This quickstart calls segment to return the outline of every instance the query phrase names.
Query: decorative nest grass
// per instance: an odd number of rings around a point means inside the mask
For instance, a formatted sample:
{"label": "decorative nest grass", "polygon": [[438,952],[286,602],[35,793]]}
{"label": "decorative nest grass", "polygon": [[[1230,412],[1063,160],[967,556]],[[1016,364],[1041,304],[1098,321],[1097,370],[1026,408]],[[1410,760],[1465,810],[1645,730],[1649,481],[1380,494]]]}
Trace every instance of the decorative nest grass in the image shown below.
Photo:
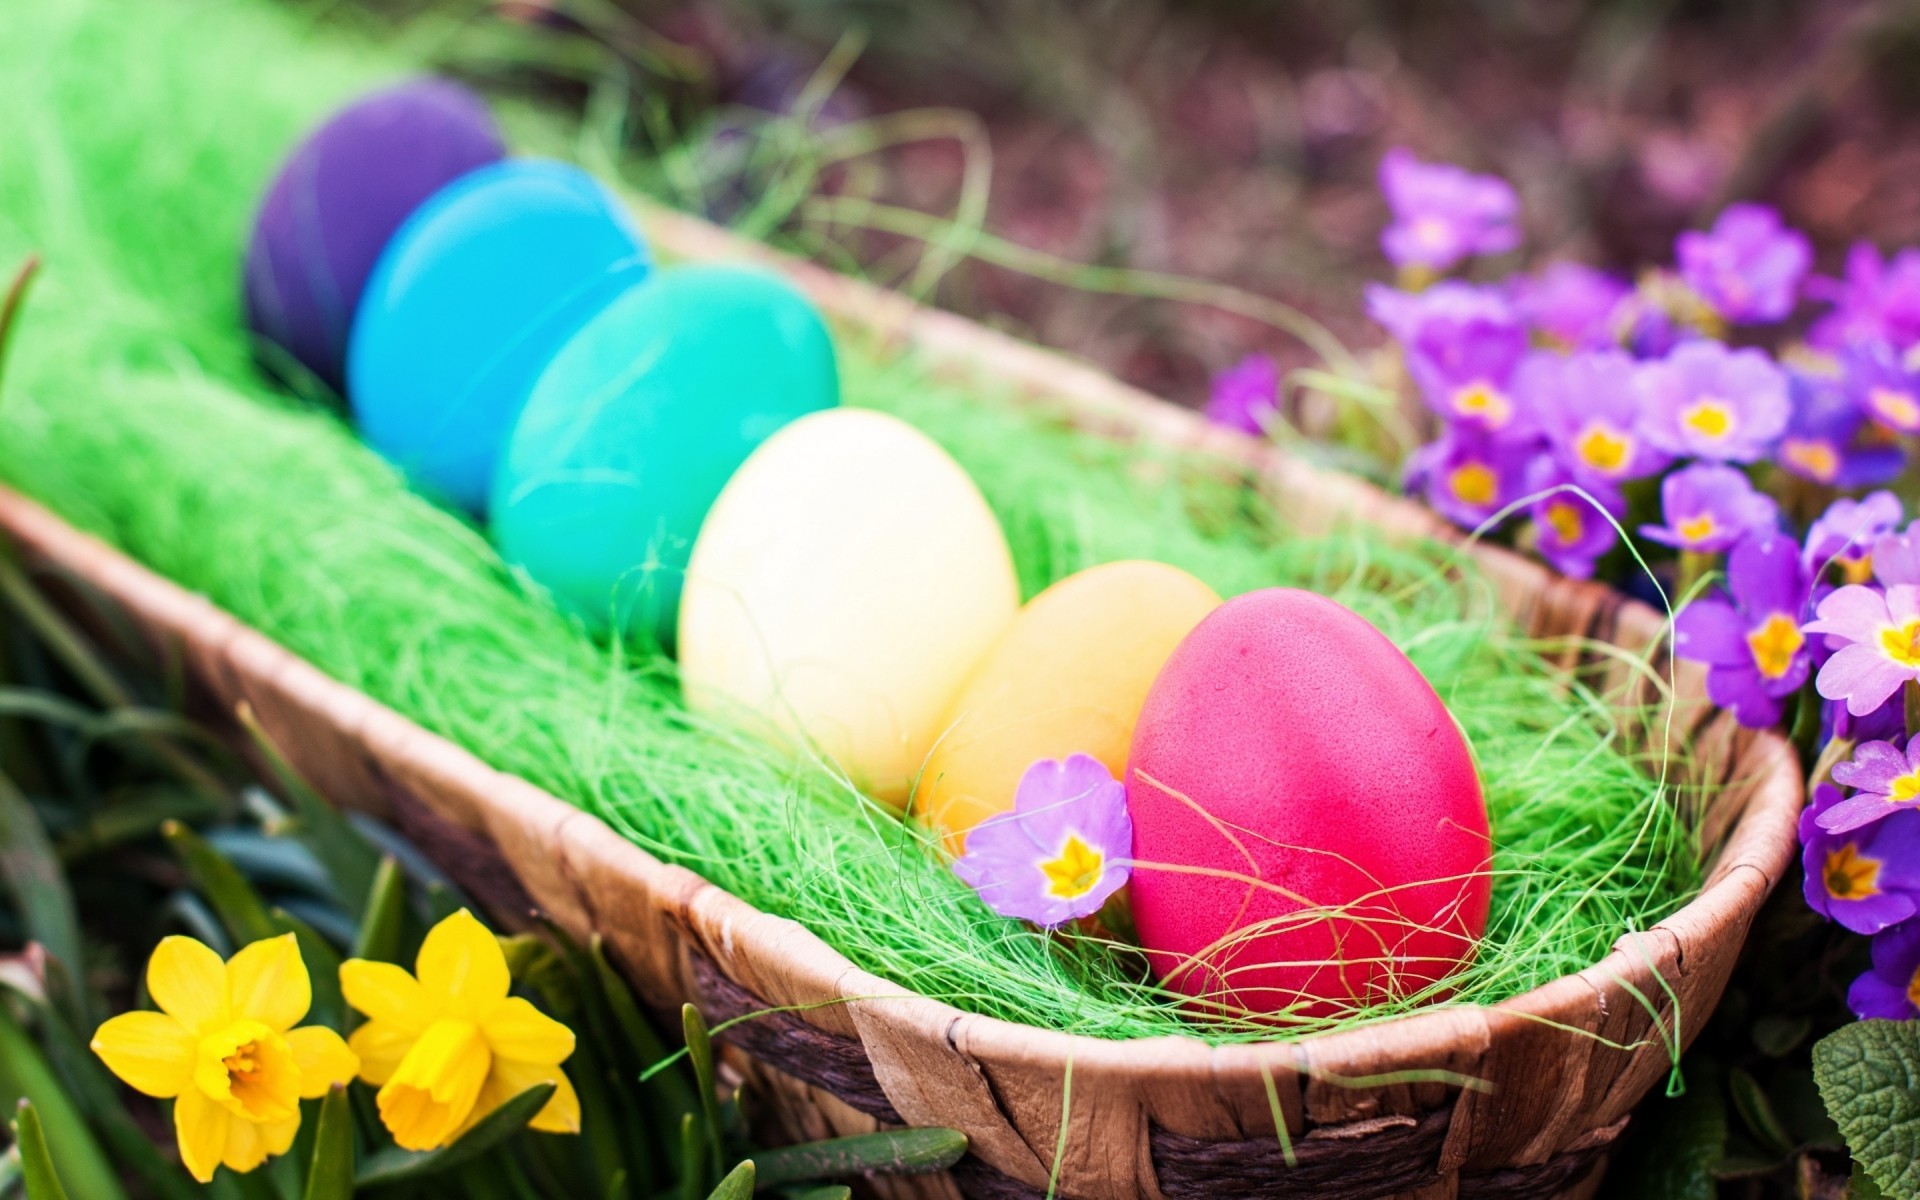
{"label": "decorative nest grass", "polygon": [[[38,0],[0,18],[0,106],[15,122],[0,144],[0,262],[40,251],[48,266],[16,339],[0,410],[0,478],[220,605],[338,678],[476,753],[597,815],[661,859],[686,866],[765,911],[795,918],[863,968],[969,1011],[1107,1039],[1183,1032],[1218,1042],[1274,1038],[1273,1026],[1185,1013],[1146,978],[1136,953],[1089,935],[1045,935],[992,914],[946,869],[933,840],[867,801],[801,748],[764,746],[685,712],[671,662],[644,648],[597,645],[495,557],[480,530],[414,496],[329,407],[277,392],[255,368],[238,310],[239,261],[253,204],[279,157],[335,103],[419,63],[349,32],[309,29],[260,0]],[[1495,837],[1493,916],[1477,961],[1448,984],[1446,1003],[1497,1002],[1594,963],[1622,936],[1674,912],[1699,886],[1698,841],[1665,779],[1659,713],[1630,714],[1652,728],[1645,738],[1623,732],[1621,713],[1548,665],[1499,612],[1471,565],[1443,547],[1397,547],[1365,529],[1295,537],[1216,464],[1076,433],[997,394],[991,380],[959,385],[853,331],[839,331],[847,402],[896,413],[932,435],[972,473],[1005,526],[1027,593],[1090,564],[1136,556],[1182,566],[1226,595],[1279,584],[1312,589],[1355,608],[1385,631],[1438,687],[1474,746],[1485,781]],[[1388,1017],[1440,998],[1422,994],[1290,1029],[1304,1033]]]}

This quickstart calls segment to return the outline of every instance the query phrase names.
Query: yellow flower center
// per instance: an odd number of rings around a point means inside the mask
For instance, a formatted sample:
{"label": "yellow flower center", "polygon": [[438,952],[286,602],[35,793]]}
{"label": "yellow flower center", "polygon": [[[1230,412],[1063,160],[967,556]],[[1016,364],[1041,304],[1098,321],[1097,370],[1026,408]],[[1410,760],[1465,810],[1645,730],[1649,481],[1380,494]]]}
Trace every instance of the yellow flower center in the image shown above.
{"label": "yellow flower center", "polygon": [[1456,497],[1465,504],[1476,506],[1490,505],[1494,501],[1497,491],[1497,480],[1492,470],[1483,463],[1465,463],[1452,470],[1448,477],[1448,484]]}
{"label": "yellow flower center", "polygon": [[1486,381],[1479,380],[1457,389],[1452,397],[1456,412],[1463,416],[1480,417],[1491,427],[1497,428],[1505,425],[1512,416],[1512,403],[1502,392]]}
{"label": "yellow flower center", "polygon": [[1072,900],[1085,895],[1096,886],[1104,872],[1106,863],[1103,855],[1089,846],[1078,835],[1070,835],[1057,856],[1040,864],[1040,869],[1047,878],[1049,894],[1061,899]]}
{"label": "yellow flower center", "polygon": [[1869,553],[1853,558],[1842,558],[1838,560],[1843,579],[1846,583],[1863,585],[1868,583],[1873,577],[1872,557]]}
{"label": "yellow flower center", "polygon": [[492,1049],[476,1023],[470,1020],[443,1018],[430,1025],[404,1057],[376,1097],[381,1118],[399,1146],[409,1150],[428,1150],[444,1144],[465,1124],[492,1067]]}
{"label": "yellow flower center", "polygon": [[259,1021],[241,1020],[200,1039],[193,1078],[197,1087],[237,1117],[257,1124],[284,1120],[297,1112],[302,1074],[284,1037]]}
{"label": "yellow flower center", "polygon": [[1732,407],[1725,402],[1716,398],[1709,397],[1698,400],[1681,411],[1680,420],[1684,426],[1703,437],[1712,440],[1724,440],[1733,430],[1736,423]]}
{"label": "yellow flower center", "polygon": [[1549,503],[1545,514],[1547,523],[1561,544],[1573,544],[1581,538],[1584,526],[1583,516],[1578,507],[1570,502],[1557,499]]}
{"label": "yellow flower center", "polygon": [[1920,968],[1917,968],[1910,980],[1907,992],[1907,998],[1915,1007],[1920,1008]]}
{"label": "yellow flower center", "polygon": [[1920,425],[1920,403],[1910,392],[1882,386],[1871,389],[1868,396],[1868,407],[1873,414],[1885,423],[1899,429],[1911,430]]}
{"label": "yellow flower center", "polygon": [[1822,874],[1827,891],[1835,899],[1856,901],[1866,899],[1878,894],[1877,880],[1881,865],[1879,861],[1859,855],[1853,843],[1847,843],[1831,851],[1826,855]]}
{"label": "yellow flower center", "polygon": [[1920,617],[1910,619],[1898,627],[1886,627],[1881,631],[1880,640],[1883,651],[1888,658],[1902,667],[1920,668]]}
{"label": "yellow flower center", "polygon": [[1786,674],[1795,656],[1804,644],[1804,638],[1797,624],[1787,614],[1776,612],[1748,635],[1747,640],[1757,668],[1767,679],[1778,679]]}
{"label": "yellow flower center", "polygon": [[1839,454],[1831,443],[1825,441],[1788,438],[1782,442],[1781,452],[1787,462],[1801,469],[1818,482],[1831,483],[1836,479],[1839,472],[1840,462]]}
{"label": "yellow flower center", "polygon": [[1598,422],[1587,425],[1575,441],[1576,452],[1583,462],[1596,471],[1609,476],[1624,470],[1634,448],[1633,438],[1629,435]]}
{"label": "yellow flower center", "polygon": [[1887,798],[1889,804],[1900,804],[1909,802],[1920,796],[1920,772],[1911,772],[1895,779],[1890,786]]}
{"label": "yellow flower center", "polygon": [[1676,528],[1683,539],[1691,543],[1704,542],[1715,534],[1717,526],[1712,514],[1702,514],[1695,517],[1684,519],[1678,522]]}

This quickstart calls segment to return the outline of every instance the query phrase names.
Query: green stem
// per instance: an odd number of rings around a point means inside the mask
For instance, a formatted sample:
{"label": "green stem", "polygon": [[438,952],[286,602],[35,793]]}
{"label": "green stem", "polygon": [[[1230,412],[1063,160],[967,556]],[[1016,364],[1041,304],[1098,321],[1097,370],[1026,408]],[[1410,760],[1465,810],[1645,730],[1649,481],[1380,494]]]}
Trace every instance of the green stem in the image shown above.
{"label": "green stem", "polygon": [[1910,737],[1916,729],[1920,729],[1920,680],[1909,679],[1903,689],[1905,727]]}
{"label": "green stem", "polygon": [[1798,752],[1803,763],[1814,762],[1821,725],[1822,701],[1813,688],[1809,686],[1801,689],[1790,735],[1790,740]]}
{"label": "green stem", "polygon": [[1699,582],[1713,572],[1716,566],[1716,557],[1710,553],[1683,549],[1680,555],[1674,600],[1678,601],[1690,595]]}
{"label": "green stem", "polygon": [[41,260],[37,254],[31,254],[20,266],[0,305],[0,378],[4,377],[4,367],[12,330],[31,284],[37,273]]}

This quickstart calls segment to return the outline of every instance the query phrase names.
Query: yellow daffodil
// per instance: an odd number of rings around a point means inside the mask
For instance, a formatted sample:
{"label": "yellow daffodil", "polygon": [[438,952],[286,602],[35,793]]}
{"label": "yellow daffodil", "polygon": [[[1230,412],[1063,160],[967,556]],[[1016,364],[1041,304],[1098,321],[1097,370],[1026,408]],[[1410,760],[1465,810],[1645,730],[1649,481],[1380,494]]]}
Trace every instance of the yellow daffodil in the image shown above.
{"label": "yellow daffodil", "polygon": [[575,1034],[524,999],[507,995],[511,981],[507,961],[496,939],[464,908],[440,922],[428,934],[417,957],[415,975],[394,964],[354,959],[341,966],[341,982],[347,1002],[370,1018],[349,1039],[360,1060],[360,1079],[378,1087],[377,1110],[397,1145],[413,1151],[445,1145],[516,1094],[545,1081],[557,1084],[557,1091],[530,1123],[534,1129],[558,1133],[578,1133],[581,1109],[573,1087],[559,1066],[574,1050]]}
{"label": "yellow daffodil", "polygon": [[331,1085],[348,1083],[359,1070],[359,1061],[336,1031],[320,1026],[295,1028],[311,1004],[310,979],[293,934],[251,943],[225,962],[214,951],[191,937],[163,938],[147,964],[147,988],[160,1011],[134,1011],[111,1018],[99,1027],[90,1046],[117,1076],[145,1095],[174,1099],[174,1124],[183,1162],[197,1181],[207,1183],[220,1163],[239,1173],[253,1170],[268,1156],[288,1151],[300,1123],[299,1100],[323,1096]]}

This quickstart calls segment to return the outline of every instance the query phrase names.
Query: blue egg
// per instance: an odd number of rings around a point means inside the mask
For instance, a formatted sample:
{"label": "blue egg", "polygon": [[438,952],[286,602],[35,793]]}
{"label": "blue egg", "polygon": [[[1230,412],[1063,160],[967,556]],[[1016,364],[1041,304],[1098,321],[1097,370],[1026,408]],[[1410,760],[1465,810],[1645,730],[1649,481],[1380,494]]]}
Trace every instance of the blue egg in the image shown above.
{"label": "blue egg", "polygon": [[648,276],[648,251],[617,197],[582,170],[560,162],[512,159],[471,173],[436,193],[401,226],[375,266],[354,321],[348,355],[348,398],[366,441],[405,472],[417,488],[444,501],[481,514],[502,448],[537,379],[564,343],[612,300]]}
{"label": "blue egg", "polygon": [[832,341],[817,311],[789,283],[764,270],[720,265],[668,267],[614,302],[579,331],[548,367],[522,413],[494,481],[491,524],[500,551],[599,632],[614,629],[671,647],[684,568],[703,518],[734,470],[766,437],[799,416],[838,404],[839,382]]}

